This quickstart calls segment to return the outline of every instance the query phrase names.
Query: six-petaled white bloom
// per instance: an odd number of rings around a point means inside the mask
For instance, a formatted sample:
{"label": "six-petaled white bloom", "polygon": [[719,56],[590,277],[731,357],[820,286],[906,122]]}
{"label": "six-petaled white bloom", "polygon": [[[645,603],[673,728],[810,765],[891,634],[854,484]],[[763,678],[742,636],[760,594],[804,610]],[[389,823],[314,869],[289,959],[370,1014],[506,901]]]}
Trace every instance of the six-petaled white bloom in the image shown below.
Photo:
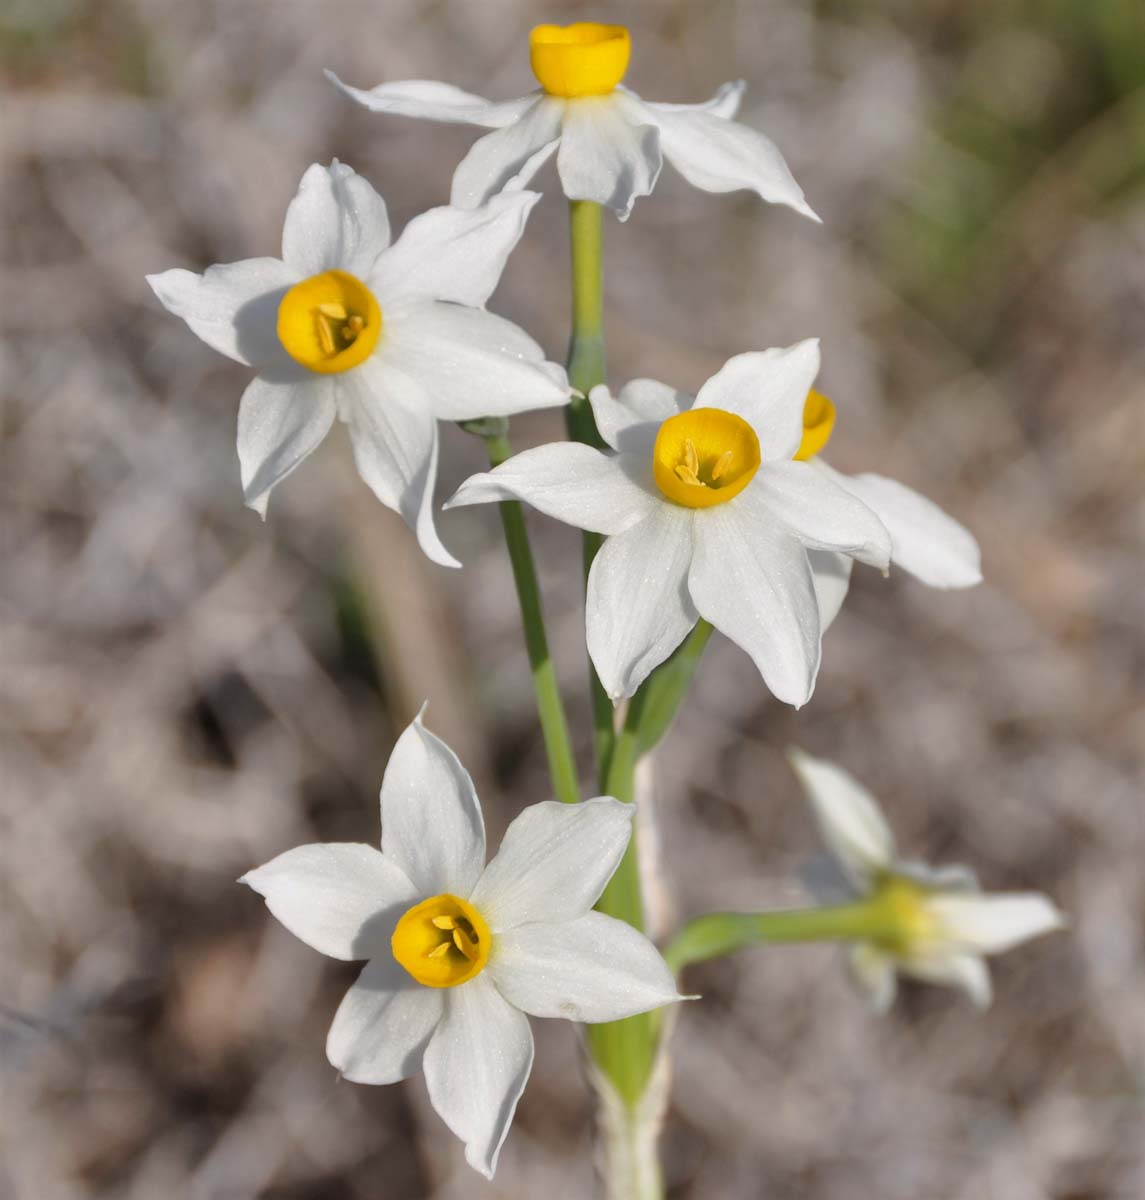
{"label": "six-petaled white bloom", "polygon": [[891,538],[872,510],[823,471],[799,459],[805,402],[819,365],[818,343],[812,339],[788,348],[736,355],[694,397],[652,380],[634,380],[614,399],[605,387],[594,388],[590,397],[599,432],[615,454],[574,443],[556,443],[520,453],[493,471],[471,476],[445,506],[518,498],[567,523],[607,536],[587,580],[586,622],[588,647],[601,681],[612,698],[632,695],[650,671],[667,658],[702,616],[749,653],[775,696],[798,707],[811,696],[820,660],[820,617],[808,550],[836,552],[886,569],[890,560]]}
{"label": "six-petaled white bloom", "polygon": [[469,776],[451,750],[422,726],[420,716],[402,733],[387,767],[381,789],[382,851],[364,844],[314,844],[289,850],[241,879],[264,897],[272,913],[300,939],[324,954],[343,960],[370,959],[339,1007],[327,1040],[328,1059],[351,1081],[378,1084],[394,1083],[424,1068],[431,1104],[465,1145],[468,1162],[490,1177],[533,1062],[533,1041],[526,1014],[588,1022],[612,1021],[679,1000],[672,974],[650,941],[626,923],[590,910],[622,858],[631,834],[632,807],[606,796],[571,806],[549,801],[528,807],[510,824],[498,853],[486,866],[483,815]]}
{"label": "six-petaled white bloom", "polygon": [[1061,928],[1066,920],[1050,900],[1040,893],[981,894],[973,873],[959,865],[936,868],[897,859],[894,838],[873,796],[838,766],[793,749],[789,756],[809,798],[822,838],[854,896],[870,900],[885,916],[886,934],[876,940],[856,942],[848,951],[852,977],[877,1010],[886,1011],[894,1001],[897,971],[921,980],[959,987],[978,1007],[987,1008],[991,999],[990,975],[982,956],[999,953],[1036,936]]}
{"label": "six-petaled white bloom", "polygon": [[541,89],[513,101],[491,102],[445,83],[418,80],[394,81],[367,90],[349,87],[327,71],[340,90],[374,111],[493,129],[477,141],[454,173],[451,202],[464,208],[480,204],[499,190],[524,187],[555,151],[563,192],[571,199],[599,202],[626,219],[636,198],[651,193],[666,157],[693,186],[716,194],[748,188],[770,202],[784,204],[817,221],[777,146],[763,135],[733,120],[745,86],[743,80],[725,84],[707,103],[693,104],[649,103],[621,85],[631,50],[629,31],[621,26],[579,23],[564,27],[541,24],[530,35],[530,60]]}
{"label": "six-petaled white bloom", "polygon": [[[980,551],[973,534],[926,497],[890,478],[870,473],[848,476],[829,466],[820,455],[834,430],[836,409],[827,397],[812,389],[805,404],[803,440],[798,457],[805,460],[865,503],[880,519],[891,537],[891,562],[931,587],[946,589],[966,588],[981,582]],[[839,611],[848,590],[853,559],[821,549],[810,552],[823,630],[827,629]]]}
{"label": "six-petaled white bloom", "polygon": [[545,362],[541,348],[517,326],[483,310],[539,194],[522,192],[499,196],[473,211],[439,207],[414,218],[392,246],[385,202],[366,180],[338,161],[309,167],[285,217],[281,259],[266,257],[212,266],[202,275],[176,268],[148,278],[159,300],[214,349],[260,371],[243,393],[238,420],[238,448],[245,502],[264,515],[270,491],[322,442],[337,417],[348,425],[358,471],[383,504],[403,515],[431,560],[459,566],[439,540],[431,507],[438,460],[437,420],[464,420],[565,404],[570,394],[563,368]]}

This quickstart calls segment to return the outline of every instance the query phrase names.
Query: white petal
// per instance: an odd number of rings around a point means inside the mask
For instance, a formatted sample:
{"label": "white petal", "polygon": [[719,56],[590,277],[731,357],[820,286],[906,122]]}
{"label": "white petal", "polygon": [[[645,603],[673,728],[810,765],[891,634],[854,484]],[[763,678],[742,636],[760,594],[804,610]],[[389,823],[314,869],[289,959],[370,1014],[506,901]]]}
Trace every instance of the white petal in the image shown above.
{"label": "white petal", "polygon": [[333,386],[329,378],[308,374],[300,378],[296,372],[284,372],[279,383],[273,377],[258,376],[244,389],[238,416],[237,445],[245,504],[265,517],[271,490],[297,467],[324,440],[337,414]]}
{"label": "white petal", "polygon": [[290,361],[278,340],[277,331],[278,307],[285,292],[298,281],[298,274],[277,258],[255,258],[227,264],[212,265],[202,275],[183,269],[175,269],[147,276],[147,281],[165,308],[183,319],[197,336],[215,350],[237,361],[254,366],[280,365]]}
{"label": "white petal", "polygon": [[702,386],[696,398],[694,408],[712,407],[738,414],[750,423],[758,436],[763,460],[791,460],[800,446],[803,430],[803,412],[808,392],[818,372],[820,360],[818,339],[808,339],[789,347],[741,354],[732,358]]}
{"label": "white petal", "polygon": [[424,897],[445,893],[467,898],[482,873],[485,851],[485,836],[481,809],[470,777],[449,746],[423,727],[420,713],[399,738],[386,768],[381,789],[382,851],[396,862]]}
{"label": "white petal", "polygon": [[855,887],[861,892],[868,891],[873,875],[893,864],[895,853],[894,837],[873,796],[849,774],[834,764],[791,748],[788,757],[810,800],[817,825],[825,845]]}
{"label": "white petal", "polygon": [[615,449],[637,450],[650,448],[663,421],[691,407],[694,397],[652,379],[637,379],[625,385],[615,399],[605,384],[592,388],[589,397],[598,429],[606,442]]}
{"label": "white petal", "polygon": [[384,314],[391,297],[442,300],[482,308],[496,287],[508,257],[519,241],[532,206],[541,198],[538,192],[518,192],[494,197],[484,206],[467,211],[449,205],[432,209],[409,221],[396,243],[379,258],[368,282],[377,294]]}
{"label": "white petal", "polygon": [[605,690],[614,700],[633,694],[650,672],[670,655],[697,622],[698,614],[687,589],[687,576],[693,557],[692,534],[694,511],[661,501],[646,519],[607,540],[594,559],[588,579],[586,599],[586,634],[589,653]]}
{"label": "white petal", "polygon": [[417,897],[413,885],[397,864],[369,845],[351,843],[307,844],[284,852],[266,864],[247,873],[239,880],[263,896],[271,913],[296,936],[316,950],[331,957],[349,961],[389,952],[389,943],[396,921]]}
{"label": "white petal", "polygon": [[705,112],[729,120],[735,116],[747,84],[743,79],[724,83],[711,98],[698,104],[689,104],[641,101],[645,107],[656,112],[674,113],[679,112]]}
{"label": "white petal", "polygon": [[526,185],[558,146],[564,105],[547,97],[539,97],[518,121],[480,137],[456,168],[451,187],[450,203],[466,210],[481,204],[498,191],[517,189]]}
{"label": "white petal", "polygon": [[777,524],[758,520],[753,510],[742,503],[745,493],[728,502],[698,513],[694,531],[695,549],[687,586],[698,613],[748,653],[760,671],[765,683],[776,697],[799,708],[812,694],[820,660],[820,632],[818,606],[806,551],[795,537]]}
{"label": "white petal", "polygon": [[421,986],[393,959],[387,946],[384,954],[369,963],[345,995],[337,1011],[327,1037],[326,1051],[329,1061],[346,1079],[363,1084],[390,1084],[409,1077],[420,1069],[424,1050],[444,1011],[443,990]]}
{"label": "white petal", "polygon": [[390,323],[381,356],[383,363],[395,365],[424,389],[438,419],[458,421],[565,405],[571,393],[562,367],[544,361],[542,349],[517,325],[486,312],[445,303],[425,302],[412,307]]}
{"label": "white petal", "polygon": [[598,797],[575,805],[549,801],[528,806],[511,822],[497,854],[489,863],[470,898],[495,933],[533,922],[566,922],[581,916],[592,907],[620,862],[631,835],[634,807],[609,797]]}
{"label": "white petal", "polygon": [[565,1019],[590,1023],[616,1020],[681,1000],[671,972],[652,942],[629,924],[594,911],[559,925],[536,923],[524,925],[497,936],[488,969],[501,994],[514,1006],[534,1016]]}
{"label": "white petal", "polygon": [[346,165],[335,160],[327,167],[315,163],[308,168],[287,211],[283,232],[283,260],[305,278],[332,270],[342,270],[364,280],[379,254],[389,245],[390,231],[385,202],[369,182]]}
{"label": "white petal", "polygon": [[958,894],[938,895],[931,898],[928,907],[942,924],[946,937],[970,950],[990,954],[1002,952],[1030,939],[1063,927],[1066,919],[1047,896],[1037,893],[1003,893],[991,895]]}
{"label": "white petal", "polygon": [[981,582],[981,558],[978,544],[971,533],[926,497],[894,480],[874,474],[849,476],[831,470],[832,477],[874,511],[891,535],[893,563],[934,588],[965,588]]}
{"label": "white petal", "polygon": [[976,1007],[983,1010],[989,1007],[992,999],[992,987],[988,969],[984,961],[975,954],[945,953],[939,955],[901,960],[898,965],[900,971],[922,981],[957,988],[965,993]]}
{"label": "white petal", "polygon": [[424,1055],[424,1068],[430,1101],[447,1126],[465,1143],[467,1162],[489,1179],[493,1176],[500,1151],[531,1070],[534,1046],[527,1017],[502,998],[492,981],[483,974],[465,984],[448,990],[445,1000],[445,1012]]}
{"label": "white petal", "polygon": [[651,193],[661,168],[659,137],[654,124],[634,123],[611,96],[579,98],[567,104],[557,160],[558,170],[565,195],[571,199],[592,201],[613,209],[621,220],[626,220],[637,197]]}
{"label": "white petal", "polygon": [[895,864],[895,872],[919,883],[928,890],[947,893],[976,894],[980,893],[981,889],[977,876],[971,868],[957,864],[948,864],[935,867],[899,859]]}
{"label": "white petal", "polygon": [[537,93],[506,102],[492,102],[448,84],[435,81],[412,80],[396,81],[379,85],[371,89],[354,88],[344,83],[328,69],[325,76],[343,93],[373,111],[451,123],[469,124],[494,128],[505,126],[515,122],[536,101]]}
{"label": "white petal", "polygon": [[808,559],[811,566],[820,619],[821,633],[825,634],[838,615],[847,594],[854,560],[847,555],[818,550],[808,550]]}
{"label": "white petal", "polygon": [[624,456],[610,455],[580,443],[560,442],[523,451],[492,471],[477,474],[464,481],[445,508],[518,498],[551,517],[582,529],[604,534],[617,534],[649,516],[662,502],[624,470]]}
{"label": "white petal", "polygon": [[761,133],[721,115],[692,106],[674,108],[659,104],[647,104],[630,95],[626,97],[632,119],[652,122],[658,127],[663,155],[694,186],[713,193],[721,193],[744,189],[753,190],[765,201],[786,205],[814,220],[820,220],[804,199],[804,195],[777,146]]}
{"label": "white petal", "polygon": [[339,377],[338,388],[350,434],[353,453],[359,474],[383,504],[400,514],[416,535],[422,551],[436,564],[453,567],[461,565],[442,544],[434,522],[433,497],[438,465],[438,436],[436,424],[425,391],[400,371],[386,366],[376,357]]}
{"label": "white petal", "polygon": [[856,943],[848,948],[846,959],[851,979],[877,1013],[886,1013],[892,1006],[897,991],[894,959],[889,954],[870,943]]}
{"label": "white petal", "polygon": [[810,464],[802,461],[765,462],[742,497],[762,519],[764,509],[783,522],[808,549],[836,551],[883,569],[890,564],[891,542],[889,533],[869,507]]}

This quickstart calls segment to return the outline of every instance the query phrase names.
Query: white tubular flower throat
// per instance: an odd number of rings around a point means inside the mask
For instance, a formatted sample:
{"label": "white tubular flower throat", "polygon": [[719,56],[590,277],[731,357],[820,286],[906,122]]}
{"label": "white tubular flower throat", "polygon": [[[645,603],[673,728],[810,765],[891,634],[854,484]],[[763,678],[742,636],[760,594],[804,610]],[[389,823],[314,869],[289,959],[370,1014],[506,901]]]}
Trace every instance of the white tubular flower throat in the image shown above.
{"label": "white tubular flower throat", "polygon": [[338,1009],[326,1043],[329,1060],[348,1080],[377,1084],[393,1083],[424,1069],[431,1102],[448,1127],[464,1142],[467,1162],[491,1178],[533,1061],[533,1041],[526,1014],[591,1022],[613,1021],[680,1000],[670,971],[651,942],[627,924],[591,910],[620,861],[631,834],[632,807],[606,796],[570,806],[548,801],[528,807],[512,822],[496,856],[486,865],[482,812],[470,778],[451,750],[422,725],[420,715],[401,735],[386,770],[381,790],[382,848],[358,844],[307,845],[286,852],[241,879],[264,897],[271,912],[306,944],[334,958],[370,960]]}
{"label": "white tubular flower throat", "polygon": [[653,668],[666,659],[702,616],[751,655],[769,689],[779,698],[799,707],[811,696],[820,659],[820,616],[810,554],[834,555],[888,567],[891,538],[870,507],[805,460],[804,405],[819,365],[818,343],[811,339],[791,347],[735,356],[692,397],[649,379],[630,382],[615,399],[604,386],[593,389],[590,398],[598,427],[612,453],[564,442],[521,453],[493,471],[470,477],[445,506],[521,498],[552,517],[607,536],[589,574],[586,611],[588,648],[602,682],[613,699],[632,695]]}
{"label": "white tubular flower throat", "polygon": [[819,219],[807,204],[780,151],[768,138],[733,120],[745,87],[743,80],[725,84],[710,100],[699,104],[648,103],[622,85],[631,52],[630,32],[622,26],[582,22],[567,26],[539,25],[530,34],[530,63],[541,89],[516,100],[494,103],[444,83],[417,80],[389,82],[370,89],[350,88],[329,71],[326,75],[347,95],[375,112],[484,127],[493,130],[476,142],[454,175],[451,202],[464,208],[481,204],[498,191],[524,188],[554,153],[563,190],[569,199],[594,201],[613,209],[622,221],[627,218],[637,197],[651,193],[665,157],[692,185],[715,194],[747,188],[766,201],[786,205],[814,220]]}
{"label": "white tubular flower throat", "polygon": [[259,371],[242,396],[238,420],[238,448],[245,502],[264,516],[271,491],[322,442],[337,417],[348,425],[357,471],[382,503],[404,517],[428,557],[442,565],[459,565],[438,538],[432,507],[438,457],[437,420],[456,421],[563,405],[571,393],[562,367],[546,362],[539,346],[518,327],[483,310],[539,194],[518,191],[468,211],[438,207],[415,218],[392,245],[385,202],[363,178],[339,162],[309,167],[285,218],[281,259],[263,258],[213,266],[201,275],[177,268],[147,278],[160,301],[212,348]]}
{"label": "white tubular flower throat", "polygon": [[989,1006],[993,994],[984,956],[1001,952],[1047,932],[1062,928],[1066,920],[1050,899],[1039,893],[981,894],[972,871],[956,866],[933,868],[897,859],[894,838],[873,796],[840,767],[793,749],[788,756],[808,796],[821,836],[853,895],[881,914],[882,935],[850,946],[848,962],[853,980],[877,1011],[887,1011],[896,994],[896,973],[961,989],[979,1009]]}

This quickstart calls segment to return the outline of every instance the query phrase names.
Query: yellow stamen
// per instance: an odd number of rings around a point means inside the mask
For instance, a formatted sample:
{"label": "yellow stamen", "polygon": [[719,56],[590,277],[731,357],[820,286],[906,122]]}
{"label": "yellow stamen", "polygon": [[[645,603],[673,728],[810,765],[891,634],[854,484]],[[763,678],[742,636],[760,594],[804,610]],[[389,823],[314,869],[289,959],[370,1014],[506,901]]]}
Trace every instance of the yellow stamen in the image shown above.
{"label": "yellow stamen", "polygon": [[416,981],[426,986],[440,988],[452,987],[468,981],[481,972],[487,963],[491,946],[491,935],[485,920],[470,903],[450,894],[442,894],[430,898],[410,908],[398,921],[391,939],[391,946],[395,959]]}
{"label": "yellow stamen", "polygon": [[533,71],[547,94],[566,98],[572,98],[608,94],[621,82],[627,68],[631,51],[631,39],[626,27],[583,22],[567,26],[539,25],[530,33],[530,60]]}
{"label": "yellow stamen", "polygon": [[328,374],[343,372],[361,364],[375,350],[382,328],[382,315],[374,294],[357,278],[345,272],[333,270],[306,279],[287,291],[280,302],[277,321],[278,338],[292,359],[314,372]]}
{"label": "yellow stamen", "polygon": [[712,468],[711,475],[713,482],[717,482],[732,467],[734,459],[734,455],[733,451],[729,450],[724,452],[716,462]]}
{"label": "yellow stamen", "polygon": [[832,434],[836,419],[836,409],[831,400],[815,390],[810,390],[806,399],[803,416],[803,432],[801,444],[794,457],[797,461],[806,461],[822,451]]}
{"label": "yellow stamen", "polygon": [[685,507],[702,508],[726,502],[743,490],[754,476],[761,462],[758,438],[750,425],[739,416],[719,409],[700,408],[669,418],[660,427],[653,451],[653,472],[657,485],[667,498]]}

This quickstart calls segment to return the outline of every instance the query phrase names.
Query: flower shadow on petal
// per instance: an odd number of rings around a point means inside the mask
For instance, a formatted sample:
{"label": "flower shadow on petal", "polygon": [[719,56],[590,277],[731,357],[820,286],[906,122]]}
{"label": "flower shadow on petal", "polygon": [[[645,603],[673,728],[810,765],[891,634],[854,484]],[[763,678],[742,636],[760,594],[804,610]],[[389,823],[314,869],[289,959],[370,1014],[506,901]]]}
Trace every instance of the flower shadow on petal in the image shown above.
{"label": "flower shadow on petal", "polygon": [[622,432],[617,439],[619,450],[615,457],[620,470],[634,483],[658,500],[665,499],[654,479],[652,453],[657,427],[653,425],[641,425]]}
{"label": "flower shadow on petal", "polygon": [[237,348],[244,357],[256,366],[267,365],[289,367],[297,366],[283,348],[277,334],[277,318],[280,304],[289,287],[284,286],[265,293],[242,304],[235,312],[234,320]]}
{"label": "flower shadow on petal", "polygon": [[[411,906],[417,902],[416,898],[412,900],[405,900],[381,910],[370,917],[358,931],[353,940],[352,948],[356,959],[392,958],[391,940],[398,921]],[[406,971],[395,963],[396,972],[413,987],[422,987]]]}

